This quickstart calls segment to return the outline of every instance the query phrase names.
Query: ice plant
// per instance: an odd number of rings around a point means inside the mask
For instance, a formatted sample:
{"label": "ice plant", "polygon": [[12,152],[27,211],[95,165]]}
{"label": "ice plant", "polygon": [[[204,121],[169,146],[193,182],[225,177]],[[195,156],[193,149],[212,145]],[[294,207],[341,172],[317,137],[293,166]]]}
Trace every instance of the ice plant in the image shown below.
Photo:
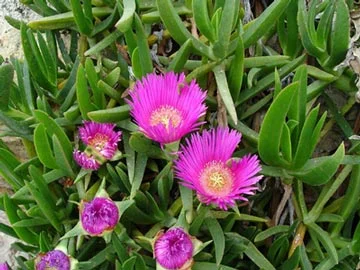
{"label": "ice plant", "polygon": [[89,235],[96,236],[102,236],[105,232],[113,230],[119,220],[119,211],[117,205],[110,199],[101,197],[97,197],[92,200],[88,202],[83,202],[80,206],[80,218],[81,224],[83,228]]}
{"label": "ice plant", "polygon": [[8,270],[9,269],[7,263],[6,262],[4,263],[0,263],[0,270]]}
{"label": "ice plant", "polygon": [[181,228],[172,228],[165,232],[161,231],[157,236],[154,243],[154,256],[157,262],[163,269],[172,270],[182,270],[191,269],[191,267],[193,260],[192,258],[194,253],[194,245],[192,237],[188,234]]}
{"label": "ice plant", "polygon": [[134,89],[130,92],[131,100],[127,100],[130,106],[132,115],[142,132],[149,138],[162,144],[167,144],[177,141],[190,132],[196,130],[202,122],[198,122],[199,118],[205,114],[206,110],[204,103],[206,96],[206,92],[201,90],[198,84],[194,81],[187,83],[184,74],[177,74],[170,72],[163,75],[149,74],[140,81],[135,84]]}
{"label": "ice plant", "polygon": [[114,131],[115,124],[107,123],[95,123],[97,122],[84,121],[84,126],[79,128],[80,137],[84,144],[87,146],[84,152],[82,152],[77,149],[74,150],[74,158],[80,166],[85,169],[96,170],[107,160],[111,159],[115,154],[117,150],[118,143],[121,137],[121,131]]}
{"label": "ice plant", "polygon": [[53,250],[44,254],[40,254],[35,260],[35,269],[38,270],[45,270],[49,269],[56,270],[70,270],[71,268],[71,264],[69,256],[67,255],[63,252],[59,250]]}
{"label": "ice plant", "polygon": [[175,170],[177,177],[181,180],[181,184],[196,191],[199,199],[202,203],[209,204],[214,204],[225,210],[229,207],[234,206],[236,200],[247,200],[243,195],[252,195],[257,188],[256,183],[263,177],[257,174],[261,169],[257,155],[247,155],[237,162],[231,158],[234,151],[241,139],[241,134],[233,130],[226,128],[217,128],[209,131],[205,131],[201,134],[192,134],[191,138],[186,140],[186,146],[182,146],[178,160],[175,163]]}

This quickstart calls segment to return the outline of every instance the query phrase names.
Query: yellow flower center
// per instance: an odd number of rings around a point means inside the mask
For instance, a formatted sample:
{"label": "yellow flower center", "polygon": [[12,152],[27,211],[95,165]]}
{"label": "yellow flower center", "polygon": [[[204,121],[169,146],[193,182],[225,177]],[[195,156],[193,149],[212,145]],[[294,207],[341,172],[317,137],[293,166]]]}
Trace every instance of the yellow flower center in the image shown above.
{"label": "yellow flower center", "polygon": [[103,134],[98,133],[90,140],[89,141],[89,145],[95,148],[96,150],[101,151],[108,141],[109,140],[108,136],[107,136]]}
{"label": "yellow flower center", "polygon": [[233,184],[233,176],[231,170],[227,167],[225,163],[216,161],[208,163],[200,174],[200,183],[207,194],[220,197],[227,196],[231,192]]}
{"label": "yellow flower center", "polygon": [[166,129],[169,129],[170,122],[173,127],[178,127],[182,120],[182,117],[180,111],[173,107],[168,105],[164,105],[157,109],[152,112],[150,118],[150,125],[153,126],[160,124],[164,125]]}

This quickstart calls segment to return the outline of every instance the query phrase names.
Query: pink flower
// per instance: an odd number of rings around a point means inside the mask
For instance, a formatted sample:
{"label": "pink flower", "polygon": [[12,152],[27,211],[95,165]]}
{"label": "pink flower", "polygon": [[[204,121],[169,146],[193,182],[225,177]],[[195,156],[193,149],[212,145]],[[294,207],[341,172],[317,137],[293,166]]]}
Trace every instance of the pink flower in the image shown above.
{"label": "pink flower", "polygon": [[7,263],[6,262],[4,263],[0,263],[0,270],[9,270]]}
{"label": "pink flower", "polygon": [[157,236],[155,240],[154,247],[154,256],[159,264],[164,268],[168,270],[191,269],[193,253],[194,253],[194,248],[191,236],[186,233],[182,228],[173,228],[164,233],[161,231]]}
{"label": "pink flower", "polygon": [[36,258],[35,263],[35,269],[38,270],[44,270],[48,269],[59,270],[70,270],[71,266],[70,258],[64,253],[62,251],[58,250],[53,250],[43,254],[41,254]]}
{"label": "pink flower", "polygon": [[95,236],[101,236],[104,232],[113,230],[117,224],[119,220],[119,211],[115,203],[110,199],[105,198],[101,197],[95,197],[92,201],[88,202],[82,202],[80,209],[80,219],[83,229],[89,234]]}
{"label": "pink flower", "polygon": [[107,160],[111,159],[114,155],[118,147],[118,143],[121,139],[121,132],[119,131],[117,132],[113,130],[115,128],[115,124],[107,123],[99,123],[87,121],[84,121],[84,126],[79,128],[80,137],[83,142],[87,147],[84,152],[80,152],[79,150],[75,149],[73,154],[74,158],[81,167],[92,170],[96,170]]}
{"label": "pink flower", "polygon": [[204,103],[206,96],[206,92],[201,90],[198,84],[193,80],[189,85],[185,80],[185,76],[183,73],[178,75],[172,72],[163,75],[149,74],[140,81],[135,84],[134,89],[130,91],[131,101],[127,100],[131,109],[131,114],[142,132],[149,138],[162,144],[172,143],[179,140],[185,135],[192,131],[197,130],[202,123],[197,120],[206,113],[206,107]]}
{"label": "pink flower", "polygon": [[178,160],[175,163],[175,168],[176,176],[181,180],[181,184],[196,191],[199,199],[202,203],[209,204],[214,204],[225,210],[230,207],[235,205],[235,200],[241,200],[248,201],[243,195],[253,195],[255,190],[257,189],[256,184],[263,176],[255,176],[261,169],[257,155],[252,156],[248,155],[244,156],[240,161],[235,161],[231,159],[232,155],[241,139],[241,134],[233,130],[226,128],[217,128],[209,131],[205,131],[201,134],[192,134],[191,138],[186,140],[187,145],[182,147]]}

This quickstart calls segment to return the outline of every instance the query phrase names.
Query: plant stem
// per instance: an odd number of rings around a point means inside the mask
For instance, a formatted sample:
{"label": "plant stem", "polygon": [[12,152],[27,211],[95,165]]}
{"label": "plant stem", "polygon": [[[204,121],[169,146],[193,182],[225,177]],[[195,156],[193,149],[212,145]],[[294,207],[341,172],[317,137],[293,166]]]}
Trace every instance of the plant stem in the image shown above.
{"label": "plant stem", "polygon": [[[342,205],[339,212],[338,213],[342,218],[343,216],[344,221],[348,219],[349,215],[354,211],[354,209],[358,207],[358,203],[360,198],[360,165],[354,165],[353,168],[349,184],[345,195],[343,200],[342,201]],[[329,229],[330,232],[332,237],[337,236],[340,232],[344,225],[343,221],[342,223],[338,223],[332,224],[331,225]]]}
{"label": "plant stem", "polygon": [[309,213],[309,214],[304,217],[304,223],[307,224],[315,222],[318,218],[322,211],[325,205],[331,197],[347,177],[351,171],[352,170],[352,166],[350,165],[346,165],[338,176],[333,183],[328,183],[322,190],[318,199],[313,207]]}

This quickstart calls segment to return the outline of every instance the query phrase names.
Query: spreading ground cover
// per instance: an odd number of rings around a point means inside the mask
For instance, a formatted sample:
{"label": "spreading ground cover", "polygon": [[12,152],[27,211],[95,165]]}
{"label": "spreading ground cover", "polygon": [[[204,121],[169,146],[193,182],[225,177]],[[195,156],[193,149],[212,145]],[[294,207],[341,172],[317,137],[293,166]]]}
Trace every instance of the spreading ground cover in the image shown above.
{"label": "spreading ground cover", "polygon": [[[20,160],[0,139],[0,175],[11,187],[12,193],[0,195],[0,209],[6,213],[11,225],[0,224],[1,231],[19,240],[13,247],[23,252],[16,258],[18,269],[195,269],[322,269],[355,269],[359,261],[360,247],[359,205],[360,193],[359,122],[357,77],[359,73],[357,53],[358,25],[356,0],[276,0],[272,1],[208,0],[21,0],[43,18],[23,23],[7,16],[7,21],[20,31],[24,59],[2,57],[0,69],[0,121],[8,128],[0,135],[21,137],[28,159]],[[335,143],[328,136],[336,133]]]}

